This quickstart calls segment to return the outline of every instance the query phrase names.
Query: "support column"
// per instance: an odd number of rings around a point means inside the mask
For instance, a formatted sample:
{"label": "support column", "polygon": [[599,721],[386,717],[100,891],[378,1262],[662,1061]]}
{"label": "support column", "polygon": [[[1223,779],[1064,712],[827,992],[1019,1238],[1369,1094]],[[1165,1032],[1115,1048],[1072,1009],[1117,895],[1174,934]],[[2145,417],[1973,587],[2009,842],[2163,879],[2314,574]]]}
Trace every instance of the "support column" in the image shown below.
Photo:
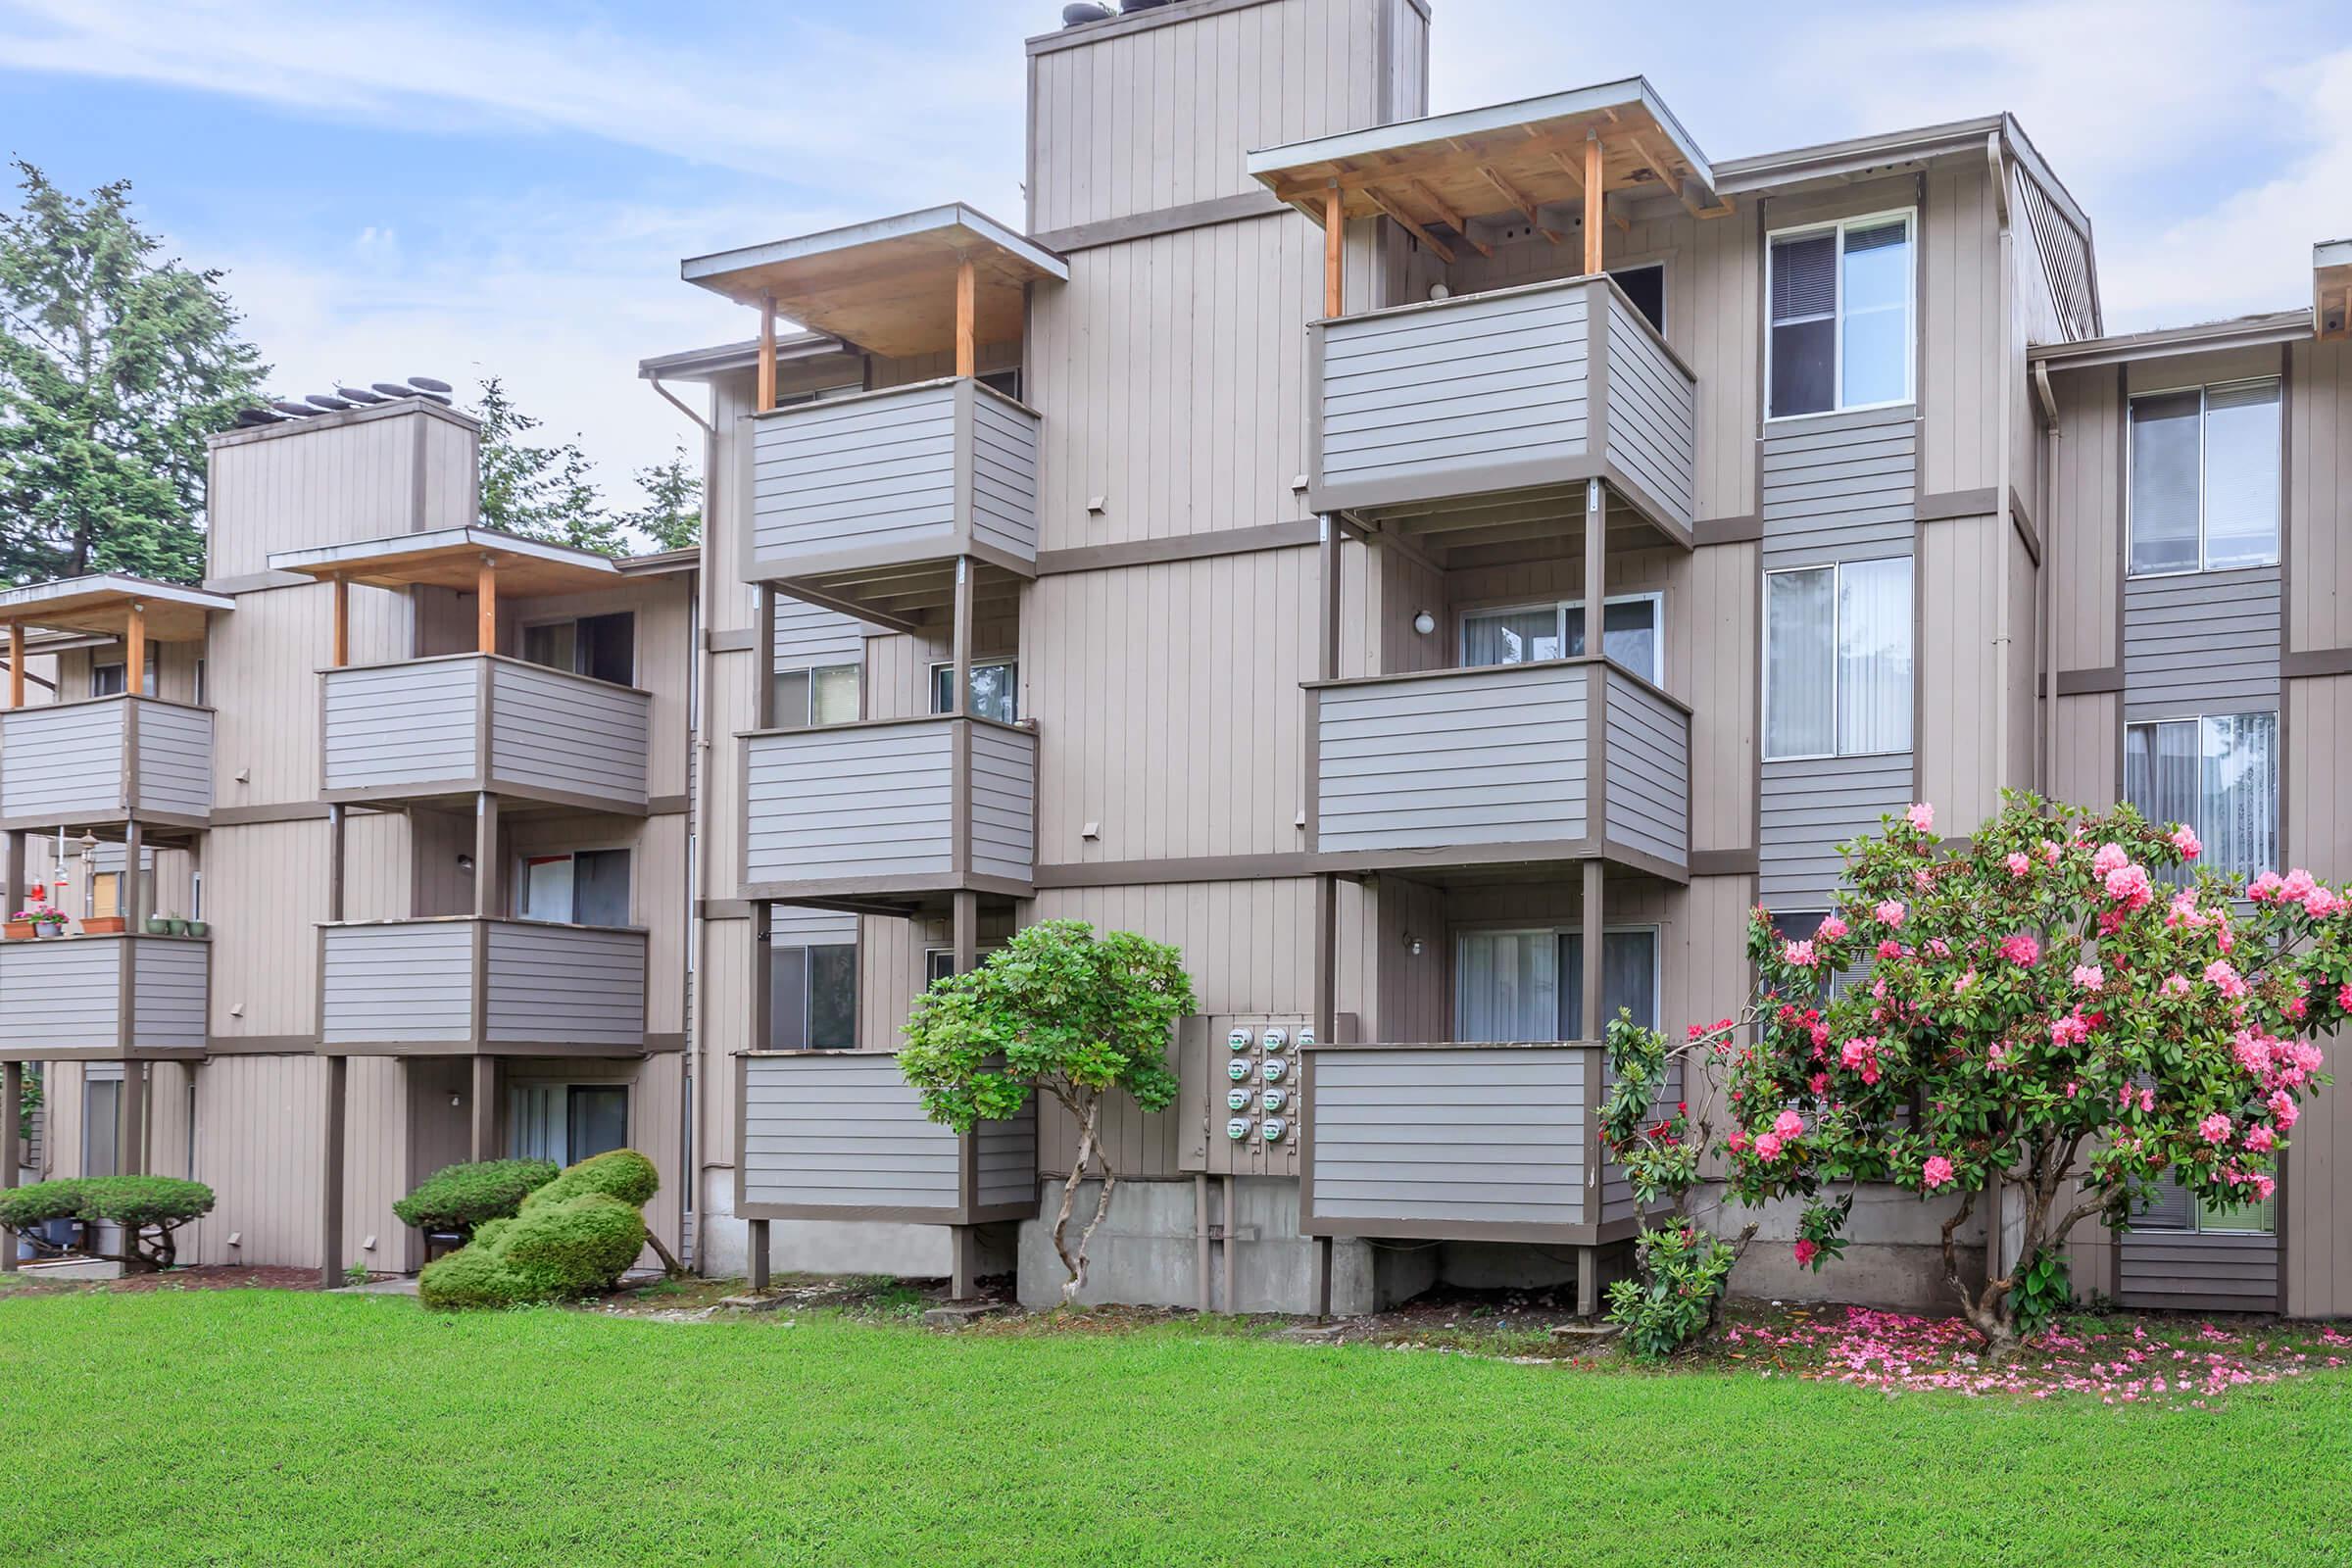
{"label": "support column", "polygon": [[331,923],[345,919],[345,871],[347,833],[347,811],[345,807],[337,802],[328,805],[328,875],[326,918]]}
{"label": "support column", "polygon": [[1345,217],[1342,193],[1336,183],[1326,189],[1324,207],[1324,313],[1327,318],[1337,318],[1344,314],[1345,297],[1344,276]]}
{"label": "support column", "polygon": [[1582,1016],[1579,1022],[1579,1040],[1596,1044],[1601,1041],[1605,1024],[1601,992],[1603,932],[1605,925],[1602,860],[1595,856],[1583,860],[1582,909],[1580,913],[1582,988]]}
{"label": "support column", "polygon": [[133,695],[145,695],[146,649],[147,645],[144,602],[135,600],[130,603],[126,621],[125,642],[125,691]]}
{"label": "support column", "polygon": [[756,662],[753,728],[762,730],[774,727],[774,654],[777,593],[771,584],[761,583],[755,587],[754,645],[761,652]]}
{"label": "support column", "polygon": [[469,1157],[474,1163],[497,1158],[497,1057],[484,1054],[471,1057],[468,1112]]}
{"label": "support column", "polygon": [[1600,1308],[1599,1269],[1598,1260],[1601,1251],[1598,1248],[1587,1246],[1578,1248],[1577,1276],[1577,1315],[1582,1318],[1596,1318]]}
{"label": "support column", "polygon": [[349,583],[345,576],[339,573],[332,577],[332,636],[331,662],[334,667],[345,667],[349,662]]}
{"label": "support column", "polygon": [[776,353],[775,309],[772,295],[763,294],[760,301],[756,382],[756,412],[768,412],[776,406]]}
{"label": "support column", "polygon": [[478,565],[476,579],[477,614],[477,653],[492,656],[498,652],[496,564],[493,557],[485,556]]}
{"label": "support column", "polygon": [[973,563],[970,557],[958,557],[956,565],[953,608],[953,690],[949,711],[961,716],[968,713],[973,633]]}
{"label": "support column", "polygon": [[27,885],[28,833],[22,829],[8,831],[6,838],[5,860],[5,888],[0,890],[0,896],[5,898],[7,910],[13,911],[24,906],[24,898]]}
{"label": "support column", "polygon": [[956,279],[955,310],[955,339],[956,376],[967,378],[976,374],[976,278],[974,265],[968,258],[959,258]]}
{"label": "support column", "polygon": [[146,1174],[147,1170],[145,1128],[146,1124],[146,1085],[141,1060],[125,1059],[122,1063],[122,1079],[118,1103],[117,1142],[119,1174]]}
{"label": "support column", "polygon": [[952,1231],[951,1298],[955,1300],[969,1300],[977,1295],[978,1240],[977,1227],[957,1224]]}
{"label": "support column", "polygon": [[1602,244],[1604,162],[1603,148],[1598,131],[1589,133],[1585,157],[1583,233],[1584,243],[1584,271],[1586,275],[1597,275],[1603,271]]}
{"label": "support column", "polygon": [[490,918],[502,914],[499,840],[499,798],[487,791],[477,792],[473,851],[475,887],[474,913],[477,917]]}
{"label": "support column", "polygon": [[[0,1189],[14,1189],[19,1185],[22,1151],[20,1139],[23,1099],[23,1062],[13,1059],[0,1064]],[[0,1236],[0,1272],[15,1272],[18,1268],[18,1239],[12,1235]]]}
{"label": "support column", "polygon": [[[24,702],[24,676],[25,643],[24,626],[21,621],[11,621],[9,625],[9,651],[10,672],[8,707],[12,710],[23,708]],[[13,1250],[9,1266],[13,1266]]]}
{"label": "support column", "polygon": [[763,1293],[769,1288],[770,1278],[769,1252],[770,1243],[770,1223],[763,1219],[749,1220],[749,1249],[748,1281],[751,1292]]}
{"label": "support column", "polygon": [[125,823],[125,850],[122,890],[119,903],[125,917],[124,931],[139,934],[145,930],[145,919],[152,910],[147,907],[148,881],[142,865],[145,848],[142,824],[133,816]]}
{"label": "support column", "polygon": [[1602,631],[1606,598],[1606,500],[1604,483],[1596,478],[1588,480],[1585,517],[1584,581],[1585,637],[1584,650],[1588,656],[1598,657],[1603,650]]}
{"label": "support column", "polygon": [[345,1265],[344,1211],[348,1056],[328,1056],[322,1138],[320,1239],[321,1256],[320,1279],[323,1290],[341,1287]]}
{"label": "support column", "polygon": [[977,894],[969,890],[958,890],[953,894],[953,932],[954,969],[956,974],[968,973],[977,966]]}

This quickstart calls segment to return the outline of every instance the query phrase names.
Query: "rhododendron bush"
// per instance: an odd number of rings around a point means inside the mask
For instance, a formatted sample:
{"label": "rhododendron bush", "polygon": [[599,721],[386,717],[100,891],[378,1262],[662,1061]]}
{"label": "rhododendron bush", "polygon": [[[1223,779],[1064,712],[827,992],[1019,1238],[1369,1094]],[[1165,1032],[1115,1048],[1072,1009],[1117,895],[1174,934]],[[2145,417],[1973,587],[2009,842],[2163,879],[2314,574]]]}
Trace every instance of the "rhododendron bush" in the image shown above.
{"label": "rhododendron bush", "polygon": [[[2047,1267],[2073,1226],[2095,1217],[2120,1226],[2144,1191],[2178,1176],[2197,1197],[2231,1205],[2269,1199],[2302,1101],[2328,1080],[2314,1035],[2336,1027],[2352,1004],[2352,905],[2306,872],[2265,873],[2246,886],[2195,867],[2200,846],[2186,827],[2149,824],[2128,806],[2100,815],[2017,794],[1964,845],[1939,843],[1927,805],[1847,849],[1846,879],[1835,911],[1809,938],[1785,940],[1759,908],[1747,934],[1760,984],[1752,1029],[1694,1029],[1691,1048],[1714,1058],[1731,1126],[1720,1144],[1730,1195],[1750,1204],[1788,1196],[1803,1202],[1797,1260],[1818,1270],[1838,1256],[1855,1183],[1878,1182],[1958,1201],[1942,1230],[1943,1271],[1968,1322],[1997,1355],[2017,1342],[2029,1272]],[[2016,1268],[1971,1291],[1962,1275],[1954,1238],[1997,1184],[2008,1188],[2003,1216],[2023,1223]]]}

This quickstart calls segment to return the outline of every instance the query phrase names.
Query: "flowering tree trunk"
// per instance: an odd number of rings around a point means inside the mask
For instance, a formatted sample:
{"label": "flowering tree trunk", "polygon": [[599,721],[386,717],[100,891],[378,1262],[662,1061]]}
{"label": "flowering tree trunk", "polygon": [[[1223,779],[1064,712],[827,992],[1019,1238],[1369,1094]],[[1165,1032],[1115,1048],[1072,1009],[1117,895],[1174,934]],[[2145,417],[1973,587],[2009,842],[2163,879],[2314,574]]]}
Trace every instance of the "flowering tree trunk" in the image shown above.
{"label": "flowering tree trunk", "polygon": [[[1053,1231],[1054,1246],[1068,1274],[1061,1288],[1062,1302],[1069,1305],[1084,1288],[1088,1260],[1087,1250],[1093,1236],[1107,1215],[1117,1178],[1098,1136],[1102,1098],[1101,1092],[1078,1089],[1067,1093],[1056,1088],[1055,1096],[1078,1121],[1079,1145],[1064,1184]],[[1067,1236],[1077,1195],[1091,1162],[1100,1165],[1102,1178],[1096,1210],[1081,1230],[1073,1249]]]}

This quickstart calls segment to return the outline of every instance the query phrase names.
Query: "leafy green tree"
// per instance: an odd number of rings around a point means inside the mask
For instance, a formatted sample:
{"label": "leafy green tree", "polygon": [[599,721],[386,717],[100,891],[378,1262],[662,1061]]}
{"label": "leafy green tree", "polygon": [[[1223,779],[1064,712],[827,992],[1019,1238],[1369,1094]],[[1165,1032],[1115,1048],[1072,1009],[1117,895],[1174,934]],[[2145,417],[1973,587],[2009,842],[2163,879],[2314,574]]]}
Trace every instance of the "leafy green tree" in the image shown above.
{"label": "leafy green tree", "polygon": [[[930,1119],[967,1135],[983,1120],[1009,1120],[1036,1093],[1054,1099],[1073,1116],[1080,1136],[1052,1234],[1066,1273],[1062,1299],[1072,1300],[1084,1286],[1087,1244],[1107,1213],[1117,1179],[1100,1135],[1102,1107],[1112,1092],[1125,1091],[1147,1111],[1167,1107],[1179,1086],[1165,1056],[1174,1024],[1198,1006],[1179,950],[1131,933],[1113,931],[1099,938],[1083,920],[1050,920],[1026,927],[975,971],[935,981],[913,1006],[899,1062]],[[1092,1166],[1100,1167],[1102,1182],[1097,1208],[1072,1247],[1067,1234],[1078,1190]]]}
{"label": "leafy green tree", "polygon": [[161,255],[161,241],[142,229],[131,215],[129,182],[111,181],[81,199],[62,190],[28,162],[14,163],[24,200],[17,211],[0,214],[0,573],[15,584],[107,569],[188,583],[203,575],[206,436],[231,426],[237,409],[253,401],[267,368],[237,331],[239,319],[215,270],[197,270]]}
{"label": "leafy green tree", "polygon": [[659,551],[689,549],[700,544],[702,536],[702,478],[689,465],[686,449],[681,444],[667,462],[636,470],[633,478],[647,495],[647,506],[623,516],[623,524],[652,542]]}
{"label": "leafy green tree", "polygon": [[479,411],[480,512],[483,524],[522,536],[610,555],[625,554],[620,522],[607,509],[593,482],[590,462],[575,439],[541,445],[528,439],[545,422],[516,409],[499,376],[483,380]]}

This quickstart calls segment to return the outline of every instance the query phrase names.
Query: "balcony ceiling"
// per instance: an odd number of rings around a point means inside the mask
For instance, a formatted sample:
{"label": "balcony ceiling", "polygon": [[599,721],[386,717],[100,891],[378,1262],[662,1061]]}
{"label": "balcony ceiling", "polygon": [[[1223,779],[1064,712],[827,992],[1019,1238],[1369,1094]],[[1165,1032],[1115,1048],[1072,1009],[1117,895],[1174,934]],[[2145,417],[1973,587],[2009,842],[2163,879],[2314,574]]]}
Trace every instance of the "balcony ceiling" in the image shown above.
{"label": "balcony ceiling", "polygon": [[498,593],[503,597],[533,597],[618,587],[625,578],[617,564],[606,556],[470,525],[270,555],[269,567],[326,580],[339,576],[362,585],[394,589],[416,585],[435,586],[466,593],[476,591],[478,567],[487,558],[496,567]]}
{"label": "balcony ceiling", "polygon": [[771,296],[778,312],[807,328],[849,341],[872,353],[897,359],[954,351],[958,262],[970,260],[975,271],[975,342],[982,344],[1015,341],[1022,333],[1026,285],[1041,281],[1067,281],[1068,267],[1061,257],[970,208],[955,204],[847,227],[686,260],[680,266],[684,279],[755,308]]}
{"label": "balcony ceiling", "polygon": [[2323,340],[2352,340],[2352,239],[2319,243],[2314,248],[2314,318],[2316,334]]}
{"label": "balcony ceiling", "polygon": [[119,574],[102,574],[53,581],[0,591],[0,622],[19,622],[26,626],[119,637],[125,636],[132,606],[144,607],[145,635],[158,641],[199,641],[205,638],[208,612],[235,610],[234,599],[191,588]]}

